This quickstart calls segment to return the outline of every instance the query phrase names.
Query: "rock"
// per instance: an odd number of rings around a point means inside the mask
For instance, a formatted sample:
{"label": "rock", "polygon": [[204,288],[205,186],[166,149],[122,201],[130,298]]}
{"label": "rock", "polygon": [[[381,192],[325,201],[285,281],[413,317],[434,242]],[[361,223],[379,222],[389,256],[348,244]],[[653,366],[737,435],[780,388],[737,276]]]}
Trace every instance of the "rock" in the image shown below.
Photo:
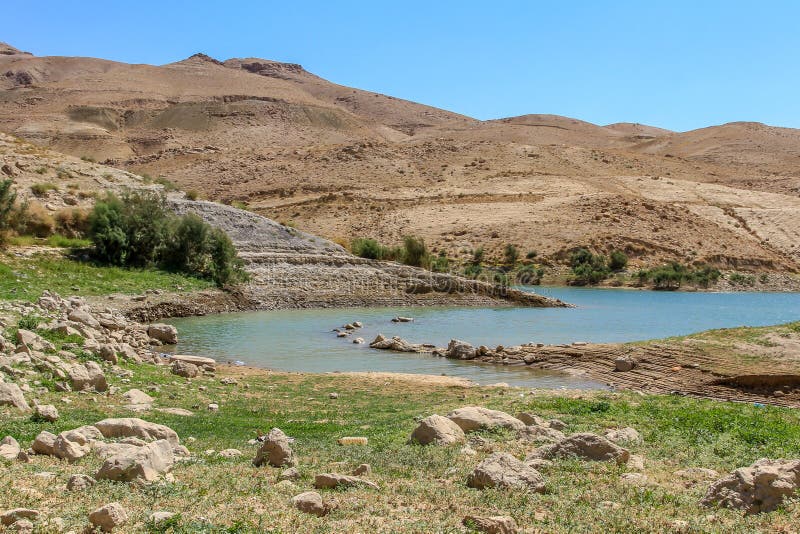
{"label": "rock", "polygon": [[171,443],[166,440],[162,439],[148,444],[135,450],[118,454],[106,459],[94,478],[98,480],[128,481],[137,480],[149,482],[154,481],[171,470],[174,464],[174,456]]}
{"label": "rock", "polygon": [[95,438],[92,434],[88,434],[81,432],[81,428],[69,431],[61,432],[56,438],[53,445],[53,455],[61,459],[65,459],[71,463],[76,461],[82,458],[91,452],[92,448],[92,442]]}
{"label": "rock", "polygon": [[94,329],[99,329],[101,326],[98,320],[93,317],[90,313],[84,310],[80,309],[76,309],[71,311],[68,316],[68,320],[75,322],[80,323]]}
{"label": "rock", "polygon": [[295,480],[300,478],[300,474],[299,470],[295,467],[291,467],[280,473],[277,480]]}
{"label": "rock", "polygon": [[2,458],[9,461],[13,461],[17,459],[22,449],[16,439],[11,436],[6,436],[0,443],[0,458]]}
{"label": "rock", "polygon": [[534,452],[532,456],[547,459],[575,457],[582,459],[596,461],[614,461],[620,464],[625,464],[631,455],[626,449],[622,448],[603,437],[590,433],[578,433],[565,438],[556,443],[542,447]]}
{"label": "rock", "polygon": [[147,333],[150,338],[155,339],[165,344],[172,345],[178,343],[178,332],[175,326],[159,323],[149,325]]}
{"label": "rock", "polygon": [[151,513],[148,517],[148,522],[153,525],[156,526],[169,520],[175,516],[176,514],[172,512],[162,511],[158,511]]}
{"label": "rock", "polygon": [[102,442],[95,442],[92,447],[94,455],[104,460],[118,454],[135,452],[140,447],[147,443],[143,442],[139,444],[134,444],[119,442],[108,443]]}
{"label": "rock", "polygon": [[28,330],[23,329],[19,329],[16,335],[17,343],[28,348],[33,351],[54,351],[55,347],[50,343],[42,338],[37,334]]}
{"label": "rock", "polygon": [[470,515],[465,517],[462,522],[464,526],[475,531],[490,534],[514,534],[518,532],[518,528],[514,519],[508,516],[501,516],[483,517]]}
{"label": "rock", "polygon": [[129,390],[122,395],[122,397],[127,403],[128,407],[138,406],[150,408],[155,400],[150,395],[136,388]]}
{"label": "rock", "polygon": [[56,422],[59,418],[59,414],[57,409],[52,405],[36,405],[34,415],[37,419],[46,421],[51,422]]}
{"label": "rock", "polygon": [[106,391],[108,387],[106,379],[102,369],[95,361],[89,361],[82,364],[75,364],[69,367],[67,374],[71,382],[72,389],[78,391],[89,389],[94,389],[99,392]]}
{"label": "rock", "polygon": [[402,322],[400,323],[409,322],[413,322],[414,320],[413,318],[400,316],[397,316],[392,319],[392,322]]}
{"label": "rock", "polygon": [[466,439],[462,428],[450,419],[437,415],[432,415],[422,420],[411,434],[411,441],[424,445],[432,444],[437,445],[449,445],[462,442]]}
{"label": "rock", "polygon": [[83,474],[72,474],[68,480],[66,488],[70,491],[83,491],[91,487],[96,483],[95,479],[87,475]]}
{"label": "rock", "polygon": [[530,458],[529,460],[527,457],[524,463],[529,466],[537,470],[545,470],[553,466],[553,461],[547,460],[540,458]]}
{"label": "rock", "polygon": [[170,354],[167,360],[171,363],[176,361],[180,361],[192,364],[204,369],[211,371],[215,370],[216,362],[214,359],[205,357],[188,355]]}
{"label": "rock", "polygon": [[115,349],[112,345],[105,344],[100,346],[96,352],[99,357],[104,360],[116,365],[118,362],[118,358],[117,353]]}
{"label": "rock", "polygon": [[32,443],[31,447],[36,454],[45,455],[55,455],[54,447],[57,436],[47,431],[42,431],[37,436]]}
{"label": "rock", "polygon": [[266,463],[274,467],[280,467],[294,465],[295,462],[293,452],[290,445],[290,438],[278,428],[273,428],[267,435],[254,460],[253,464],[258,467]]}
{"label": "rock", "polygon": [[329,399],[337,399],[339,398],[339,394],[335,392],[331,392],[330,394],[329,392]]}
{"label": "rock", "polygon": [[356,328],[360,328],[364,325],[359,321],[355,321],[351,324]]}
{"label": "rock", "polygon": [[449,343],[445,353],[446,357],[451,359],[468,360],[474,359],[477,355],[476,349],[470,344],[453,338]]}
{"label": "rock", "polygon": [[318,489],[328,489],[342,487],[365,486],[375,489],[380,489],[376,484],[367,480],[353,476],[334,473],[323,473],[315,476],[314,487]]}
{"label": "rock", "polygon": [[562,421],[558,419],[550,419],[552,420],[548,421],[548,426],[556,430],[562,431],[567,428],[566,427],[567,425]]}
{"label": "rock", "polygon": [[363,476],[371,474],[372,470],[370,464],[362,463],[351,473],[355,476]]}
{"label": "rock", "polygon": [[156,408],[156,411],[169,414],[171,415],[186,416],[186,417],[195,415],[192,411],[186,409],[180,408],[171,408]]}
{"label": "rock", "polygon": [[525,412],[521,412],[516,415],[516,418],[523,422],[525,425],[532,426],[549,426],[544,419],[536,415]]}
{"label": "rock", "polygon": [[27,411],[31,409],[24,397],[22,390],[16,384],[8,383],[0,383],[0,406],[11,406],[20,410]]}
{"label": "rock", "polygon": [[4,512],[0,517],[0,524],[7,526],[11,525],[21,520],[36,520],[40,514],[38,510],[22,508],[17,508]]}
{"label": "rock", "polygon": [[240,450],[236,449],[225,449],[223,450],[218,452],[218,456],[225,458],[233,458],[237,457],[242,456],[243,453]]}
{"label": "rock", "polygon": [[215,403],[210,403],[207,405],[207,409],[210,411],[215,412],[219,410],[219,404]]}
{"label": "rock", "polygon": [[400,352],[419,352],[420,348],[399,337],[395,336],[390,339],[388,339],[379,334],[369,346],[374,349],[389,350]]}
{"label": "rock", "polygon": [[124,524],[128,521],[128,516],[124,508],[118,503],[114,502],[97,509],[89,514],[89,521],[94,527],[98,528],[103,532],[111,532],[116,528]]}
{"label": "rock", "polygon": [[637,471],[644,471],[644,457],[637,455],[630,455],[630,456],[627,462],[627,468]]}
{"label": "rock", "polygon": [[616,371],[623,372],[627,372],[632,370],[635,366],[635,361],[628,357],[617,357],[614,361]]}
{"label": "rock", "polygon": [[166,440],[174,447],[179,445],[180,441],[176,432],[170,428],[166,426],[150,422],[137,418],[109,418],[99,422],[94,425],[105,438],[114,438],[137,437],[146,441],[161,440]]}
{"label": "rock", "polygon": [[565,435],[559,431],[548,427],[538,426],[527,426],[518,432],[518,437],[524,440],[534,442],[552,442],[559,441],[565,438]]}
{"label": "rock", "polygon": [[641,443],[642,439],[639,433],[634,428],[628,427],[607,430],[604,434],[607,440],[617,443],[622,443],[626,442],[631,443]]}
{"label": "rock", "polygon": [[365,342],[364,338],[360,337],[354,338],[352,342],[355,344],[364,344]]}
{"label": "rock", "polygon": [[793,497],[800,486],[800,460],[781,460],[761,459],[747,467],[740,468],[713,483],[701,501],[704,506],[718,506],[742,510],[749,514],[774,511],[786,500]]}
{"label": "rock", "polygon": [[625,484],[639,486],[644,486],[650,484],[647,476],[641,473],[629,472],[620,475],[620,480]]}
{"label": "rock", "polygon": [[185,378],[195,378],[201,374],[199,367],[191,363],[178,360],[173,362],[171,369],[171,373]]}
{"label": "rock", "polygon": [[545,488],[544,482],[540,473],[522,462],[510,454],[502,452],[492,454],[485,459],[468,475],[467,486],[478,489],[515,487],[526,488],[536,492],[543,492]]}
{"label": "rock", "polygon": [[469,432],[482,429],[506,428],[512,430],[519,431],[525,428],[525,424],[521,421],[506,413],[481,407],[471,406],[454,410],[446,416],[457,424],[465,432]]}
{"label": "rock", "polygon": [[33,534],[34,524],[30,520],[24,519],[20,519],[12,524],[9,528],[11,531],[15,531],[24,534]]}
{"label": "rock", "polygon": [[321,495],[318,492],[310,491],[294,496],[291,501],[293,506],[299,511],[320,517],[324,516],[330,511],[330,507],[324,503]]}

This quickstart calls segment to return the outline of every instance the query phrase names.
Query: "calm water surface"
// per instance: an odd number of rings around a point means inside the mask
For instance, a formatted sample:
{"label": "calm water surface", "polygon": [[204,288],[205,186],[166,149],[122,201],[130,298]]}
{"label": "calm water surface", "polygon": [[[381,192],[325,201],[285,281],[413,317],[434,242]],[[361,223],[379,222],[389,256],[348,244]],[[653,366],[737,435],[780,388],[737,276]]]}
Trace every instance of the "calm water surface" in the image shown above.
{"label": "calm water surface", "polygon": [[[179,329],[181,341],[177,349],[182,353],[210,356],[222,361],[238,360],[250,365],[279,370],[313,372],[353,371],[377,371],[460,376],[485,384],[499,382],[536,387],[602,387],[583,378],[537,372],[526,368],[460,362],[424,355],[402,354],[372,350],[365,345],[354,345],[350,339],[337,339],[331,329],[353,321],[361,321],[365,326],[355,334],[369,342],[379,333],[389,336],[397,335],[416,343],[434,343],[443,347],[453,337],[478,345],[515,345],[529,342],[568,343],[575,341],[622,342],[681,335],[713,328],[768,325],[800,320],[800,293],[692,293],[570,288],[526,288],[532,291],[576,304],[573,309],[497,308],[372,308],[254,312],[169,320]],[[396,315],[415,317],[413,323],[393,323],[389,320]]]}

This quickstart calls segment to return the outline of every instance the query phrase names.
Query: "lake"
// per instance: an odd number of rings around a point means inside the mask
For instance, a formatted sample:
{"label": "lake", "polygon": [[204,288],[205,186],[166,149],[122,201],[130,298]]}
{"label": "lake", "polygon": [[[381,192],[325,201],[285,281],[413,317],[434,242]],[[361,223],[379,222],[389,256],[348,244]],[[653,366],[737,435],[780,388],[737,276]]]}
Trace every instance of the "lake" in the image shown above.
{"label": "lake", "polygon": [[[448,307],[291,310],[226,314],[168,320],[179,329],[180,343],[175,349],[182,353],[209,356],[221,361],[241,361],[248,365],[287,371],[317,372],[374,371],[460,376],[485,385],[497,382],[544,388],[594,388],[603,386],[583,378],[541,372],[526,368],[455,361],[428,355],[403,354],[373,350],[366,345],[357,345],[347,338],[337,338],[331,329],[358,320],[365,326],[351,337],[361,336],[368,343],[379,333],[389,336],[397,335],[415,343],[432,343],[444,347],[452,337],[477,345],[515,345],[531,342],[554,344],[577,341],[600,342],[624,342],[683,335],[713,328],[770,325],[800,320],[800,293],[700,293],[644,291],[616,289],[536,288],[525,289],[576,304],[578,308],[466,308]],[[412,323],[391,323],[391,318],[398,315],[415,317]]]}

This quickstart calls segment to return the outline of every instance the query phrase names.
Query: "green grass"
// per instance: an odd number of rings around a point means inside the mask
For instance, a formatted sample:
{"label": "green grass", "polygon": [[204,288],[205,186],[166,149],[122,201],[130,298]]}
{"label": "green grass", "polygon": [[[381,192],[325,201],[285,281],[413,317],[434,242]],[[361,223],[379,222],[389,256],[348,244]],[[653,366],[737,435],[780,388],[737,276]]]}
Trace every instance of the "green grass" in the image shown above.
{"label": "green grass", "polygon": [[[88,512],[105,502],[120,501],[133,517],[126,532],[147,532],[146,517],[155,509],[181,513],[169,532],[464,532],[460,520],[466,515],[511,515],[525,528],[548,532],[669,532],[674,519],[689,521],[692,531],[749,532],[795,526],[800,514],[794,504],[768,515],[745,517],[735,511],[703,509],[697,503],[709,483],[686,487],[671,475],[675,470],[696,465],[725,472],[763,457],[797,457],[800,453],[800,414],[795,410],[664,396],[643,396],[608,392],[558,393],[459,387],[381,378],[225,371],[239,380],[239,385],[224,385],[208,376],[189,382],[151,365],[121,364],[134,373],[128,384],[108,371],[110,383],[126,389],[152,387],[157,406],[192,409],[196,415],[186,418],[153,411],[141,417],[175,428],[193,454],[193,459],[175,466],[175,481],[142,488],[103,482],[86,492],[68,495],[48,490],[76,472],[94,473],[100,462],[89,455],[74,465],[36,456],[31,464],[13,464],[0,472],[0,509],[27,505],[64,518],[72,529],[80,528]],[[655,485],[642,488],[624,485],[619,477],[626,467],[565,460],[543,471],[547,487],[545,495],[516,490],[476,491],[465,486],[466,475],[489,450],[480,450],[477,457],[463,456],[457,447],[422,447],[406,443],[417,418],[466,405],[481,405],[516,413],[523,410],[565,421],[570,432],[600,432],[609,427],[632,426],[640,431],[644,443],[630,446],[631,452],[645,457],[645,472]],[[0,418],[0,435],[13,434],[25,447],[41,429],[57,433],[110,416],[129,417],[118,396],[46,393],[36,397],[57,405],[63,417],[55,423],[40,422],[24,416]],[[361,463],[369,463],[380,490],[355,489],[323,492],[324,498],[337,500],[339,508],[324,519],[303,515],[289,505],[290,496],[310,489],[315,473],[331,471],[347,473]],[[276,476],[282,469],[251,467],[255,448],[245,442],[277,425],[293,438],[302,477],[293,488],[276,487]],[[493,448],[524,457],[535,445],[516,441],[509,433],[485,433]],[[368,446],[340,447],[335,441],[342,436],[367,436]],[[241,458],[225,459],[202,452],[236,447],[245,453]],[[30,475],[39,471],[55,472],[56,483],[35,479]],[[204,410],[209,401],[221,404],[218,413]],[[619,510],[600,507],[608,501],[621,504]],[[333,390],[340,394],[335,401],[327,397]],[[60,400],[67,395],[73,401],[67,405]]]}
{"label": "green grass", "polygon": [[87,239],[75,238],[70,238],[59,234],[55,234],[46,238],[39,238],[29,235],[17,236],[13,237],[9,240],[9,244],[16,246],[30,246],[39,245],[60,248],[85,248],[91,246],[91,241]]}
{"label": "green grass", "polygon": [[0,299],[35,301],[45,289],[65,295],[74,294],[86,296],[94,296],[116,293],[137,294],[149,289],[160,289],[170,291],[188,291],[205,289],[215,287],[212,282],[183,275],[151,269],[133,269],[113,267],[99,267],[87,262],[77,261],[56,253],[52,254],[47,253],[21,258],[9,255],[0,255]]}

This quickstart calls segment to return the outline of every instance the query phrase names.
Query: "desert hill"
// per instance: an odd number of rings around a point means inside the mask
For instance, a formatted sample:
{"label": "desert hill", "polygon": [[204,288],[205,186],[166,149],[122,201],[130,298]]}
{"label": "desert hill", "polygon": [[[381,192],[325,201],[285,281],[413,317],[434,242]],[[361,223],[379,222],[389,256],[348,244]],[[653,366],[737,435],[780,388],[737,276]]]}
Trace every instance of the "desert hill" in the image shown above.
{"label": "desert hill", "polygon": [[516,244],[522,252],[536,251],[544,262],[561,262],[575,246],[590,246],[600,251],[626,249],[635,264],[648,265],[667,260],[710,263],[732,269],[796,270],[800,259],[800,131],[751,123],[734,123],[687,132],[673,132],[642,124],[622,123],[604,126],[547,114],[483,121],[385,95],[330,83],[297,65],[255,58],[219,60],[200,54],[164,66],[134,65],[92,58],[34,57],[4,44],[0,56],[0,131],[76,156],[94,159],[141,174],[166,177],[185,190],[195,190],[213,200],[243,202],[259,213],[329,239],[346,240],[367,235],[391,244],[407,234],[421,235],[433,249],[464,258],[478,245],[497,258],[506,243]]}

